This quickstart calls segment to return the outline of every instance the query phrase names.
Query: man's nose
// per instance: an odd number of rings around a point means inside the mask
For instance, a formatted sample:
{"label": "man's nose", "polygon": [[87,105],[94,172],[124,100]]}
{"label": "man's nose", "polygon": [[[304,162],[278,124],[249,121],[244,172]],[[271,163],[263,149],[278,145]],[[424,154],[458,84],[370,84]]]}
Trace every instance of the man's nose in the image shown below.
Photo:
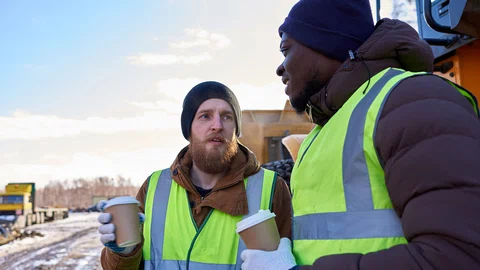
{"label": "man's nose", "polygon": [[213,118],[212,122],[211,129],[214,130],[218,131],[223,129],[223,123],[221,118],[220,115],[215,115]]}
{"label": "man's nose", "polygon": [[285,70],[283,64],[283,62],[277,67],[276,72],[277,76],[282,76]]}

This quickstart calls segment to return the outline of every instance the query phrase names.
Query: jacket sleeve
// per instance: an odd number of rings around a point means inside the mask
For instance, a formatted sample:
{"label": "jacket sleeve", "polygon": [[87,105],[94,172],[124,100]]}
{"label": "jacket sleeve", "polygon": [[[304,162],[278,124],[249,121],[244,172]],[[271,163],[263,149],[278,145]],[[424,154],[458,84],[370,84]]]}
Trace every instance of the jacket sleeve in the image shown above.
{"label": "jacket sleeve", "polygon": [[[143,245],[143,227],[142,229],[142,241],[130,254],[124,255],[118,254],[105,247],[103,249],[101,255],[101,264],[103,269],[129,270],[130,269],[143,269],[142,249]],[[148,182],[148,177],[139,190],[137,194],[136,198],[140,203],[139,212],[144,213],[144,205],[145,201]]]}
{"label": "jacket sleeve", "polygon": [[399,84],[392,92],[385,105],[378,124],[375,143],[379,157],[383,161],[387,188],[395,210],[401,219],[403,230],[408,244],[395,246],[389,249],[366,254],[346,254],[326,256],[316,260],[313,266],[299,268],[302,269],[347,269],[351,270],[382,269],[480,269],[480,224],[479,220],[480,206],[480,121],[465,98],[442,79],[430,76],[421,76],[407,79]]}
{"label": "jacket sleeve", "polygon": [[291,239],[292,229],[292,214],[291,197],[290,192],[286,183],[284,179],[279,176],[278,175],[275,188],[274,195],[272,202],[272,211],[276,214],[275,220],[281,237],[286,237]]}

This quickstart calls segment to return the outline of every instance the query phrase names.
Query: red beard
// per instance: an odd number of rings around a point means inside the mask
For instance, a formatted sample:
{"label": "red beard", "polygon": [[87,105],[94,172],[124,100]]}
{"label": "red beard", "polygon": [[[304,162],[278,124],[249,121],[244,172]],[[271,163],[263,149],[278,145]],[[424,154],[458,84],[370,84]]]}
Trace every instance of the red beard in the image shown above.
{"label": "red beard", "polygon": [[232,160],[238,151],[238,145],[236,140],[228,141],[221,137],[221,139],[225,147],[223,150],[221,147],[211,147],[207,150],[206,144],[211,141],[215,137],[220,135],[216,134],[213,134],[204,141],[202,141],[196,137],[192,133],[191,149],[192,157],[193,161],[198,168],[202,171],[209,174],[215,174],[220,173],[226,171],[230,168]]}

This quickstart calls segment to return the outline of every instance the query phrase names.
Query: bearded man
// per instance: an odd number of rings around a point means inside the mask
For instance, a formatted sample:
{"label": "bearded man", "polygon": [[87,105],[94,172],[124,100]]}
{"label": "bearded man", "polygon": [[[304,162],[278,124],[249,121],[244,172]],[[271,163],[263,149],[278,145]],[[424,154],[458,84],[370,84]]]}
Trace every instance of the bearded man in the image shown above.
{"label": "bearded man", "polygon": [[275,220],[281,237],[291,238],[291,197],[286,183],[275,172],[262,169],[254,154],[238,141],[241,128],[241,110],[234,93],[226,86],[218,82],[209,81],[198,84],[184,98],[181,120],[182,133],[190,144],[181,150],[173,164],[168,168],[152,173],[144,183],[137,194],[137,200],[142,203],[139,210],[141,223],[145,219],[142,243],[134,247],[120,248],[115,244],[115,229],[109,213],[103,213],[99,216],[101,240],[105,247],[101,253],[102,269],[240,269],[242,261],[239,254],[247,248],[235,231],[236,223],[262,209],[269,209],[276,214]]}

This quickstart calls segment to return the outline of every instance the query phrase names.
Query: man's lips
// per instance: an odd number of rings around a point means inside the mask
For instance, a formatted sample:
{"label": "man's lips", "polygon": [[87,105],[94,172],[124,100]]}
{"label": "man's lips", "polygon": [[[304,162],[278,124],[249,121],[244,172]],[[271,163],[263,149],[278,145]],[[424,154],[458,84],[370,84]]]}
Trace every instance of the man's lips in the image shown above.
{"label": "man's lips", "polygon": [[207,139],[207,142],[213,143],[220,144],[225,142],[225,139],[223,137],[219,136],[214,136],[212,137]]}

